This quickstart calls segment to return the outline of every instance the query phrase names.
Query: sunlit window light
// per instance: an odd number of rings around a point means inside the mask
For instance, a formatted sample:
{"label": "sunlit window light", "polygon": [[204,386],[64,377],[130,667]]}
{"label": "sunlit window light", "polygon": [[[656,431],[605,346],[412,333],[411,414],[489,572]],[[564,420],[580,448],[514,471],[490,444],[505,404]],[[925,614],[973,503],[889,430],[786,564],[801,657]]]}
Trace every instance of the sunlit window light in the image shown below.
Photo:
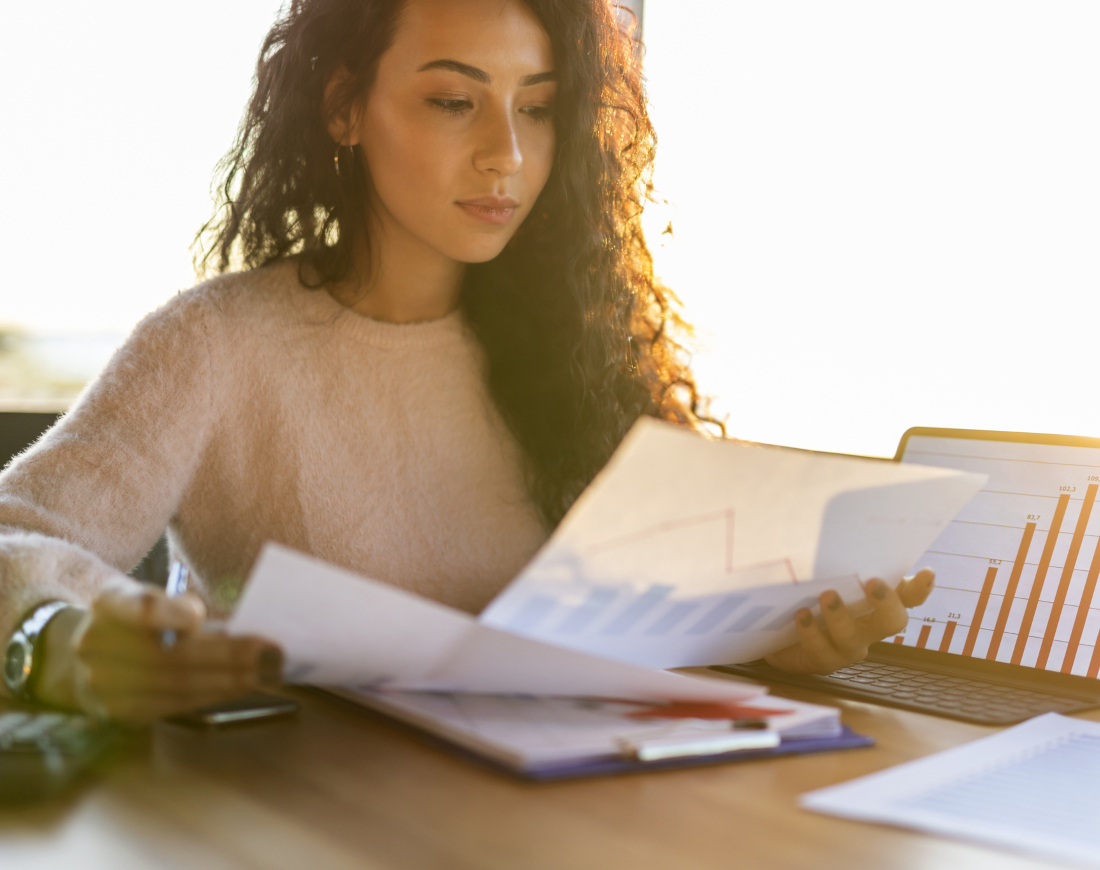
{"label": "sunlit window light", "polygon": [[[645,62],[659,142],[656,182],[668,204],[651,207],[646,222],[659,273],[679,294],[698,329],[697,373],[736,436],[830,450],[889,455],[902,431],[914,424],[1100,435],[1091,380],[1100,273],[1100,7],[1091,2],[960,0],[751,3],[740,0],[646,0],[644,10]],[[16,4],[5,10],[5,28],[21,35],[0,54],[3,111],[19,134],[0,139],[8,206],[0,215],[6,284],[0,298],[0,404],[66,404],[143,314],[194,282],[188,245],[209,213],[211,169],[233,139],[259,43],[279,7],[277,0],[152,4],[118,0],[104,3]]]}

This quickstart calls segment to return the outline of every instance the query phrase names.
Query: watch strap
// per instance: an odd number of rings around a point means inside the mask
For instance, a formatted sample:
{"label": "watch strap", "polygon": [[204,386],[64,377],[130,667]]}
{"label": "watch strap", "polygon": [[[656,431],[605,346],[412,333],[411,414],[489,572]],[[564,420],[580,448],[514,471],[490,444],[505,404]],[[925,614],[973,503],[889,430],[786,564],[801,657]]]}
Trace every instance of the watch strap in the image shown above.
{"label": "watch strap", "polygon": [[28,611],[12,633],[6,646],[3,663],[3,677],[8,689],[15,695],[26,700],[33,700],[36,683],[42,668],[43,651],[42,646],[44,631],[51,620],[62,611],[73,605],[65,601],[53,600],[40,603]]}

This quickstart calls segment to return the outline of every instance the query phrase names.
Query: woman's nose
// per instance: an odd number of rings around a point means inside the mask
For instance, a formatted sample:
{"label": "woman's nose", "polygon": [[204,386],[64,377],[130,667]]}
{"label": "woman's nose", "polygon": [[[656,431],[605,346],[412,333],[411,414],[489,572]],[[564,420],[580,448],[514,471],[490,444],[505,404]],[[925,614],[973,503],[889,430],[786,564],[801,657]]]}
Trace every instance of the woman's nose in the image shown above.
{"label": "woman's nose", "polygon": [[523,159],[516,127],[510,111],[503,110],[494,112],[485,116],[478,132],[479,138],[474,157],[474,165],[477,170],[493,172],[506,177],[516,174],[522,166]]}

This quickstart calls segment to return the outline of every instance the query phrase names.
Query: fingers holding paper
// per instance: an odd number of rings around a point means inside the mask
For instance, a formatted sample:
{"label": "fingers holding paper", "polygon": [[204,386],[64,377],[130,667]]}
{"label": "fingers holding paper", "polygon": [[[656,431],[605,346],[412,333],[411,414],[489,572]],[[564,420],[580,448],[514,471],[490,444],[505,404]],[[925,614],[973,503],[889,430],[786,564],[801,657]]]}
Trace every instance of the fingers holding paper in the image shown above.
{"label": "fingers holding paper", "polygon": [[912,577],[903,580],[895,590],[882,580],[871,580],[863,587],[871,611],[855,617],[834,590],[825,591],[820,597],[822,619],[817,620],[809,609],[803,609],[795,615],[800,642],[766,657],[766,661],[775,667],[789,672],[827,674],[865,658],[870,644],[901,632],[908,623],[906,608],[917,606],[925,601],[934,584],[934,573],[925,568]]}
{"label": "fingers holding paper", "polygon": [[918,606],[924,603],[934,586],[935,573],[927,568],[919,571],[912,577],[906,578],[898,587],[897,591],[905,607],[909,608]]}
{"label": "fingers holding paper", "polygon": [[[226,700],[279,681],[282,661],[280,649],[260,637],[234,637],[202,630],[206,611],[200,599],[190,594],[169,598],[160,589],[109,589],[95,599],[90,608],[65,611],[47,628],[45,666],[37,694],[42,700],[131,724],[141,724],[161,717]],[[173,631],[173,643],[165,645],[163,632]]]}

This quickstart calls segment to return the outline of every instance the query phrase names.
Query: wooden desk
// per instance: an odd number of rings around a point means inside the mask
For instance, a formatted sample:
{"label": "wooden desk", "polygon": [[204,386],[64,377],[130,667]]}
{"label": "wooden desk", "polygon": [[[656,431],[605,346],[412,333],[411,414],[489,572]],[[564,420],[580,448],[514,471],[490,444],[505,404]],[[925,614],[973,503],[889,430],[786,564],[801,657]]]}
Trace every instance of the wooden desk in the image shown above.
{"label": "wooden desk", "polygon": [[[878,739],[876,748],[641,775],[547,784],[527,784],[461,761],[382,717],[303,692],[294,693],[303,706],[298,719],[222,731],[198,732],[167,724],[154,728],[148,746],[136,748],[83,790],[57,802],[33,808],[0,811],[0,866],[6,870],[79,870],[83,868],[285,868],[323,870],[330,868],[556,870],[576,868],[699,870],[706,868],[790,868],[794,870],[936,868],[1028,868],[1056,866],[998,851],[877,826],[842,821],[798,810],[796,795],[968,741],[994,730],[855,702],[843,702],[845,723]],[[813,701],[836,701],[815,693],[777,688],[776,693]]]}

